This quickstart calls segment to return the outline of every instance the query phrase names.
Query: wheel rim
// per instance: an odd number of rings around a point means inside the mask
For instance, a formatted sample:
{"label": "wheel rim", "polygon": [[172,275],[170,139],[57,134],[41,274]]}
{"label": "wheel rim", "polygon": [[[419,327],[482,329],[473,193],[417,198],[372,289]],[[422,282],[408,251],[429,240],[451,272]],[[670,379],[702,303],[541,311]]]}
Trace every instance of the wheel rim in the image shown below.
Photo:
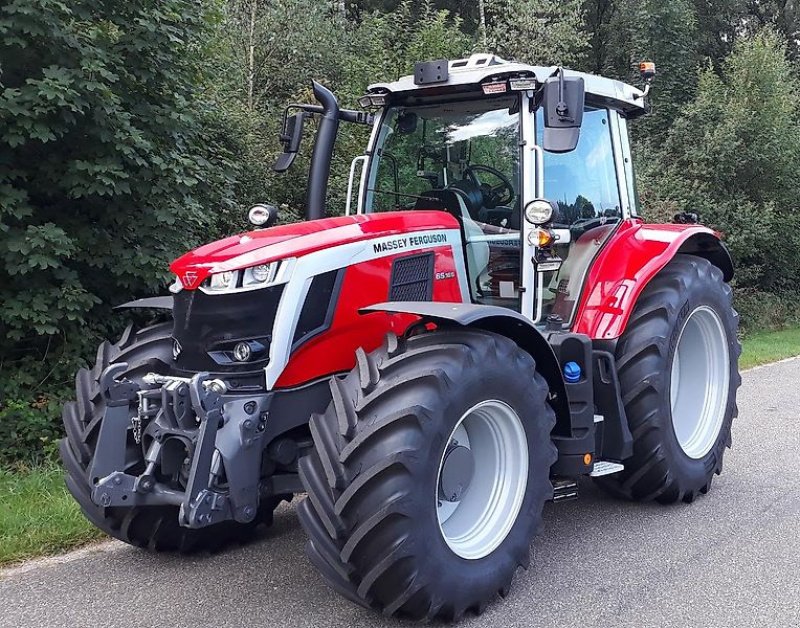
{"label": "wheel rim", "polygon": [[[493,552],[507,536],[516,520],[522,505],[527,485],[528,467],[528,449],[525,431],[521,419],[509,405],[499,400],[488,400],[473,406],[459,420],[451,434],[439,464],[437,479],[437,516],[440,532],[452,551],[464,559],[479,559]],[[467,461],[471,455],[473,465]]]}
{"label": "wheel rim", "polygon": [[698,459],[706,455],[716,442],[725,416],[730,382],[730,368],[727,335],[719,315],[708,306],[700,306],[693,311],[687,319],[681,332],[671,367],[670,397],[673,428],[679,444],[688,457]]}

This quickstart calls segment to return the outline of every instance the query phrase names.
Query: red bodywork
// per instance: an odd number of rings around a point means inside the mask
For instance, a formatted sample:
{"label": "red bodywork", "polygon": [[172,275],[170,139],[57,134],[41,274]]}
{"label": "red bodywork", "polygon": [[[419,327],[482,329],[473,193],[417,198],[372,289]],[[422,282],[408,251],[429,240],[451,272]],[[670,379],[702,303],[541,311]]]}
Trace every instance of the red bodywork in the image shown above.
{"label": "red bodywork", "polygon": [[[228,271],[277,260],[301,257],[346,245],[388,236],[402,236],[424,231],[455,230],[460,228],[455,218],[446,212],[414,210],[333,218],[290,224],[236,236],[205,245],[177,259],[170,267],[188,290],[196,289],[210,273]],[[646,225],[636,218],[623,221],[600,251],[588,271],[577,310],[573,331],[598,339],[614,339],[622,334],[638,297],[648,283],[689,239],[699,235],[717,237],[710,229],[697,225]],[[419,317],[411,315],[394,315],[375,313],[365,316],[357,314],[360,308],[387,300],[393,260],[410,253],[400,250],[392,254],[347,264],[334,314],[328,329],[301,345],[292,353],[275,386],[294,387],[327,375],[353,369],[357,348],[370,351],[378,346],[388,332],[400,334]],[[433,250],[435,277],[431,299],[442,302],[459,302],[463,301],[458,275],[466,270],[457,268],[451,244],[415,248],[411,254]]]}
{"label": "red bodywork", "polygon": [[[404,256],[399,254],[349,266],[345,272],[339,300],[330,329],[302,345],[293,353],[289,362],[276,384],[277,387],[289,387],[298,385],[320,376],[351,370],[355,364],[355,352],[360,347],[369,352],[379,347],[388,332],[401,334],[419,317],[411,315],[375,313],[364,316],[357,313],[359,309],[386,300],[393,259]],[[442,246],[429,249],[435,253],[434,272],[453,276],[434,281],[432,299],[441,302],[462,302],[462,296],[456,275],[457,271],[450,246]]]}
{"label": "red bodywork", "polygon": [[[231,270],[291,257],[297,257],[336,246],[383,236],[397,235],[435,229],[458,229],[458,224],[455,218],[445,211],[418,211],[411,212],[391,212],[329,218],[283,225],[230,237],[204,245],[176,259],[170,266],[171,271],[177,275],[186,289],[196,289],[209,274]],[[187,272],[191,273],[191,282],[183,281]]]}
{"label": "red bodywork", "polygon": [[[329,328],[298,347],[291,355],[274,387],[294,387],[325,376],[350,370],[354,367],[356,350],[361,347],[370,352],[380,345],[388,332],[402,334],[418,317],[411,315],[393,315],[378,313],[363,317],[357,313],[360,308],[387,300],[393,260],[406,256],[433,251],[435,279],[432,288],[432,299],[441,302],[462,302],[462,296],[456,264],[450,244],[438,244],[382,256],[355,263],[346,264],[336,307]],[[392,212],[332,218],[284,225],[228,238],[201,247],[175,260],[170,268],[180,279],[185,289],[196,289],[211,274],[289,258],[298,258],[325,251],[336,254],[335,248],[345,245],[372,240],[389,236],[407,236],[412,233],[460,229],[456,218],[445,212],[416,210],[412,212]]]}
{"label": "red bodywork", "polygon": [[644,224],[640,219],[630,219],[624,221],[602,249],[592,264],[585,281],[573,330],[596,339],[611,339],[619,337],[624,331],[639,296],[649,282],[674,256],[687,241],[699,235],[717,237],[711,229],[700,225],[658,224]]}

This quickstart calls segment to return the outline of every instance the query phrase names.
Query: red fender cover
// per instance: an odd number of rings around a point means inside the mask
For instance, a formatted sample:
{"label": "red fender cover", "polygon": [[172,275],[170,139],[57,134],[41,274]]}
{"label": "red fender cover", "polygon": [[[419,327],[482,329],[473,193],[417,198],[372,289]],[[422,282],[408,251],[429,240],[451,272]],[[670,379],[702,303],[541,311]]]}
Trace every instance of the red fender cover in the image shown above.
{"label": "red fender cover", "polygon": [[698,225],[662,224],[644,224],[640,219],[630,219],[623,222],[616,232],[601,250],[588,272],[579,304],[573,331],[587,335],[595,339],[613,339],[622,335],[639,296],[649,282],[674,256],[689,239],[700,234],[710,235],[717,239],[719,235],[707,227]]}

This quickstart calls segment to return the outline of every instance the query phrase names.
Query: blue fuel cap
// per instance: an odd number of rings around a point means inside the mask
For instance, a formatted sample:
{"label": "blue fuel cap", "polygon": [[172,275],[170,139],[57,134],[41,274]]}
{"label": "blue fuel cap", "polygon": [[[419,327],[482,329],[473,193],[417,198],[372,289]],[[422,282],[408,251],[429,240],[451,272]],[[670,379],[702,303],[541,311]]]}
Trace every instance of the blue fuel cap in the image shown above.
{"label": "blue fuel cap", "polygon": [[582,370],[579,364],[573,361],[571,361],[564,364],[563,371],[564,378],[567,383],[577,383],[581,378],[582,374]]}

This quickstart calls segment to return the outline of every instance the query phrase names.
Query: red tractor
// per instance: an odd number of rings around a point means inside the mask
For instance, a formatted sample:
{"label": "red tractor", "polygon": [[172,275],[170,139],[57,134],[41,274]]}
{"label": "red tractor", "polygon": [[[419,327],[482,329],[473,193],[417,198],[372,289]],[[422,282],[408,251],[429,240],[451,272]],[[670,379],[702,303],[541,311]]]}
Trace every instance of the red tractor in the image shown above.
{"label": "red tractor", "polygon": [[[526,567],[545,503],[578,497],[578,478],[591,475],[608,492],[629,499],[687,503],[708,490],[731,440],[738,375],[737,317],[731,297],[732,260],[717,234],[690,215],[676,216],[676,224],[643,224],[638,209],[627,123],[647,111],[646,92],[614,80],[548,67],[508,63],[489,54],[418,64],[413,76],[371,86],[360,102],[369,112],[340,109],[333,93],[315,82],[316,105],[291,105],[284,117],[279,171],[289,167],[300,145],[306,119],[318,120],[308,184],[307,221],[273,227],[274,207],[253,207],[250,220],[262,228],[200,247],[174,261],[171,295],[130,302],[128,308],[163,308],[169,320],[100,345],[95,368],[77,373],[77,399],[63,408],[67,437],[60,445],[69,488],[90,521],[115,538],[153,550],[212,550],[270,521],[277,503],[305,493],[298,507],[310,559],[333,589],[359,604],[403,617],[458,619],[468,610],[480,613],[497,593],[506,596],[517,567]],[[323,217],[332,152],[339,122],[372,125],[368,149],[351,167],[347,216]]]}

